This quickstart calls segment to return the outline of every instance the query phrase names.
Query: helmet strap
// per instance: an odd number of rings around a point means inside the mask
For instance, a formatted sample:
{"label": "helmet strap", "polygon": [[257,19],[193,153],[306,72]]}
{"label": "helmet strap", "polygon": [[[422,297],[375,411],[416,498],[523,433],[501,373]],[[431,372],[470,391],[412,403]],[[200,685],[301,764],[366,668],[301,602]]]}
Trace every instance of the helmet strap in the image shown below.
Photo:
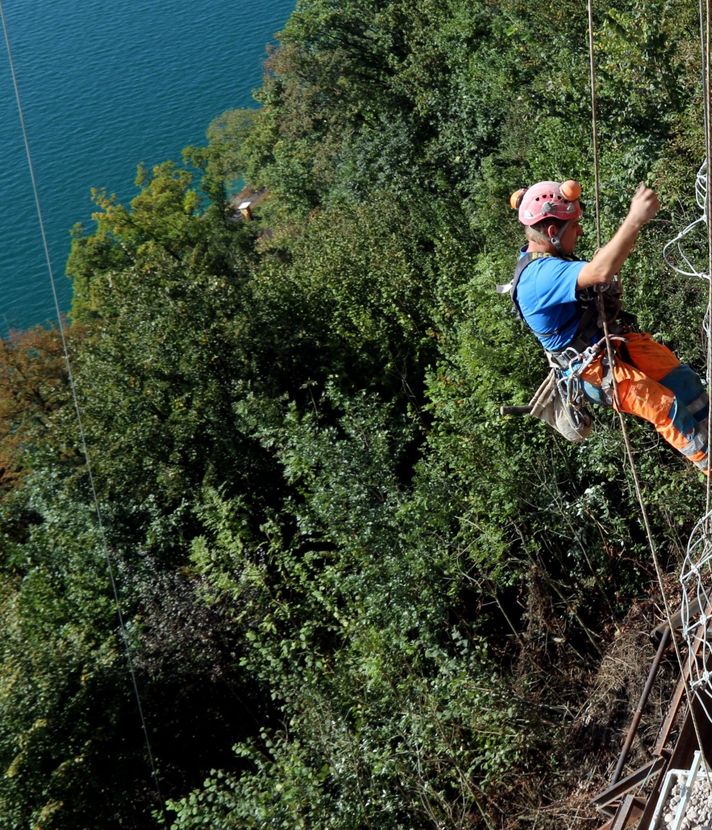
{"label": "helmet strap", "polygon": [[563,224],[556,235],[548,238],[558,254],[562,255],[563,251],[561,245],[561,239],[564,234],[568,228],[572,220],[570,219]]}

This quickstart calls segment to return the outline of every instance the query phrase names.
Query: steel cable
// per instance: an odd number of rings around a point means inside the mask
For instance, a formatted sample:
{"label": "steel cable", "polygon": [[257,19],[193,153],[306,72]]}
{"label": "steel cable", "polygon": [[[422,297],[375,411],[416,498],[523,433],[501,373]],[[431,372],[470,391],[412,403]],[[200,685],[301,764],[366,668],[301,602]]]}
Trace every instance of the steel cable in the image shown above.
{"label": "steel cable", "polygon": [[24,110],[15,68],[10,36],[2,0],[0,0],[0,18],[24,146],[39,227],[58,325],[67,376],[75,412],[80,444],[96,516],[97,526],[103,554],[105,559],[121,637],[139,718],[154,787],[162,810],[163,802],[157,768],[151,744],[126,627],[121,607],[114,568],[109,551],[105,529],[93,474],[93,470],[87,443],[68,347],[64,323],[59,303],[55,277],[50,255],[41,203],[24,114]]}

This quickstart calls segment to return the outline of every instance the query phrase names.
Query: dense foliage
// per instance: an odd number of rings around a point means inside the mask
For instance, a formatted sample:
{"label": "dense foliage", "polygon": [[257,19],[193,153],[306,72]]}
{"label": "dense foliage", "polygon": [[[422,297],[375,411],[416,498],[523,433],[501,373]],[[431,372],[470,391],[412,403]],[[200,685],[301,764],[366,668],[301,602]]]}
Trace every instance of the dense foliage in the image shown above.
{"label": "dense foliage", "polygon": [[[539,423],[498,417],[501,404],[525,403],[546,372],[542,354],[492,289],[509,276],[521,233],[507,204],[509,193],[525,182],[576,177],[592,192],[586,20],[580,3],[534,4],[513,0],[300,0],[266,66],[258,110],[227,112],[210,125],[207,146],[187,149],[184,161],[139,171],[137,197],[126,207],[97,192],[94,231],[76,230],[67,271],[75,283],[69,336],[71,386],[57,333],[37,330],[8,338],[0,347],[0,822],[6,828],[239,828],[243,830],[461,830],[571,826],[566,810],[583,764],[591,787],[613,751],[630,690],[606,711],[581,707],[592,692],[597,666],[632,604],[649,596],[654,577],[616,421],[605,411],[584,446],[568,446]],[[673,276],[661,265],[661,246],[694,215],[693,176],[703,154],[696,10],[680,0],[622,0],[596,9],[603,231],[613,231],[641,178],[658,188],[665,206],[626,265],[627,303],[647,326],[699,369],[705,357],[699,330],[705,299],[701,286]],[[699,476],[643,425],[630,425],[661,556],[672,571],[705,499]],[[230,183],[241,179],[267,195],[252,222],[238,222],[228,199]],[[135,692],[140,695],[148,742],[141,727]]]}

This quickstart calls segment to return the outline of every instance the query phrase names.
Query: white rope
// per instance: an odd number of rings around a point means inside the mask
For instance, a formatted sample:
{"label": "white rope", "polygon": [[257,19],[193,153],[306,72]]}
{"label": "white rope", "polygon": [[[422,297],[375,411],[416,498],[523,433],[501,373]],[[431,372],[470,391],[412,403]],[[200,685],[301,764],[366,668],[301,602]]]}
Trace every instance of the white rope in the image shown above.
{"label": "white rope", "polygon": [[712,520],[712,515],[708,512],[696,525],[689,540],[680,578],[682,589],[682,636],[688,646],[687,661],[690,689],[696,697],[708,719],[712,721],[712,642],[710,636],[710,626],[712,622],[709,613],[712,608],[712,540],[709,533],[709,525]]}
{"label": "white rope", "polygon": [[[696,525],[689,539],[680,577],[682,593],[681,611],[682,623],[682,637],[687,646],[688,686],[708,720],[712,721],[712,640],[710,632],[712,605],[712,512],[710,501],[710,476],[707,477],[706,513]],[[709,391],[712,366],[712,334],[710,330],[710,309],[712,305],[712,237],[709,222],[712,188],[708,163],[712,150],[712,133],[710,127],[710,79],[709,68],[710,38],[710,1],[700,4],[700,33],[702,60],[702,78],[706,157],[695,175],[695,200],[701,214],[664,246],[663,255],[665,262],[679,275],[708,280],[709,295],[703,325],[707,338],[707,359],[706,378]],[[708,413],[706,424],[708,455],[712,444],[711,424]]]}
{"label": "white rope", "polygon": [[695,180],[695,200],[702,214],[689,224],[663,247],[663,259],[672,270],[683,276],[708,280],[707,221],[707,163],[705,159],[697,172]]}

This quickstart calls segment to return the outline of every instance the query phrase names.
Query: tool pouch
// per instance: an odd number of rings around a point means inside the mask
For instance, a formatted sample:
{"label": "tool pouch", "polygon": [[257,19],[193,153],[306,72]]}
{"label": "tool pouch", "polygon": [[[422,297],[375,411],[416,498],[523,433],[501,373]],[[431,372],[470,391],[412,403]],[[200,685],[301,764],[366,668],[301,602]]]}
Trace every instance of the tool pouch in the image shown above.
{"label": "tool pouch", "polygon": [[556,369],[552,369],[544,381],[536,391],[529,405],[531,415],[547,423],[569,441],[575,443],[580,443],[589,435],[593,424],[593,418],[588,408],[580,401],[567,401],[562,393],[562,385],[559,381],[559,374]]}

